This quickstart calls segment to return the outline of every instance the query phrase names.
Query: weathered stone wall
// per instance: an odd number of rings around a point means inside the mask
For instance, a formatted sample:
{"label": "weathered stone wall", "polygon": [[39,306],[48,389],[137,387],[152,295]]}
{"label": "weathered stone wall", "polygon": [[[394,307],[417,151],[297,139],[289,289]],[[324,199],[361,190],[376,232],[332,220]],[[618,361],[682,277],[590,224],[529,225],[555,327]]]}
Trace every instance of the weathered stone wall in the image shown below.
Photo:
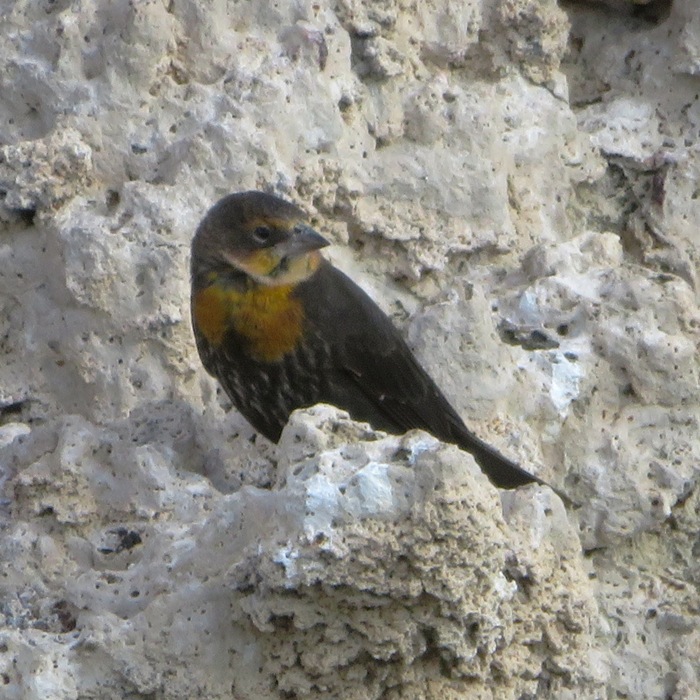
{"label": "weathered stone wall", "polygon": [[[700,257],[700,19],[695,0],[556,4],[553,0],[414,0],[282,2],[243,0],[6,0],[0,11],[0,477],[0,696],[10,699],[157,698],[343,698],[698,698],[700,666],[698,528],[700,318],[696,286]],[[475,431],[571,496],[567,508],[545,487],[498,494],[468,456],[423,434],[384,438],[324,406],[295,415],[278,447],[256,436],[200,367],[189,325],[188,245],[199,218],[219,196],[250,188],[270,190],[301,204],[335,245],[328,254],[359,281],[394,318],[423,362]]]}

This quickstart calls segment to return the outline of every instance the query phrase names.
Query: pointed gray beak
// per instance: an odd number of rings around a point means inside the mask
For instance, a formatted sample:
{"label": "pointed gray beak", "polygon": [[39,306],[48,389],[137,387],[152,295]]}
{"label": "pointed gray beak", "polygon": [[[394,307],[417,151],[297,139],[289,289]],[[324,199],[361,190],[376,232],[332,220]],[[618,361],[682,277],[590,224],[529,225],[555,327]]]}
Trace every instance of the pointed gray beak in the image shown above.
{"label": "pointed gray beak", "polygon": [[293,234],[284,245],[284,254],[291,257],[322,248],[330,245],[330,242],[308,225],[300,223],[293,228]]}

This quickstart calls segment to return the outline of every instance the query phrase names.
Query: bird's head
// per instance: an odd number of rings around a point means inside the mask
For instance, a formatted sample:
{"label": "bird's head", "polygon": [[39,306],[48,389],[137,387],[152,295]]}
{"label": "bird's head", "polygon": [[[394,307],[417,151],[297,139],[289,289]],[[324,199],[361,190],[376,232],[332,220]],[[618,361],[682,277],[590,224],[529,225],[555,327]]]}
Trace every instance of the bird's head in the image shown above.
{"label": "bird's head", "polygon": [[304,212],[296,206],[275,196],[255,191],[227,195],[211,208],[199,226],[192,243],[192,274],[196,275],[227,267],[244,274],[258,283],[272,286],[298,282],[309,277],[317,268],[321,258],[318,250],[328,245],[328,241],[307,224]]}

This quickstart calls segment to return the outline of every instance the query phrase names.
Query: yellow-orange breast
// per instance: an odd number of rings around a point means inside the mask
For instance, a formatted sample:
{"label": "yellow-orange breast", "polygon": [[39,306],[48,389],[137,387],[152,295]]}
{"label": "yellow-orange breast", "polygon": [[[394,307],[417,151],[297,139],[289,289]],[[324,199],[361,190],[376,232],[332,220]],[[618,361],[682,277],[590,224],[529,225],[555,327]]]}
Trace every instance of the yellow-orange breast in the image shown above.
{"label": "yellow-orange breast", "polygon": [[215,347],[221,345],[228,330],[233,329],[247,341],[245,351],[258,361],[275,362],[280,360],[295,348],[303,333],[304,312],[300,301],[293,296],[294,285],[265,286],[261,285],[242,291],[215,283],[196,293],[193,300],[193,320],[198,331]]}

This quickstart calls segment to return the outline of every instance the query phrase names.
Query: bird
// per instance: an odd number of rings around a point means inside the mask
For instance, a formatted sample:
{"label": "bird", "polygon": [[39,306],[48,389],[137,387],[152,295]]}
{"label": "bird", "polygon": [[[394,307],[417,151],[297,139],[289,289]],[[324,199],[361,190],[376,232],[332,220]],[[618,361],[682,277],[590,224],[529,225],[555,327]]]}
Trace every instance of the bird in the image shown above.
{"label": "bird", "polygon": [[259,433],[277,443],[292,411],[325,402],[346,410],[354,420],[369,423],[372,428],[396,435],[415,429],[423,430],[470,453],[494,486],[509,489],[543,481],[500,453],[470,430],[417,359],[392,321],[356,283],[324,257],[320,251],[331,243],[311,226],[302,208],[284,199],[261,191],[243,191],[225,196],[210,208],[197,228],[191,247],[191,318],[198,353],[207,372],[216,378],[236,408]]}

